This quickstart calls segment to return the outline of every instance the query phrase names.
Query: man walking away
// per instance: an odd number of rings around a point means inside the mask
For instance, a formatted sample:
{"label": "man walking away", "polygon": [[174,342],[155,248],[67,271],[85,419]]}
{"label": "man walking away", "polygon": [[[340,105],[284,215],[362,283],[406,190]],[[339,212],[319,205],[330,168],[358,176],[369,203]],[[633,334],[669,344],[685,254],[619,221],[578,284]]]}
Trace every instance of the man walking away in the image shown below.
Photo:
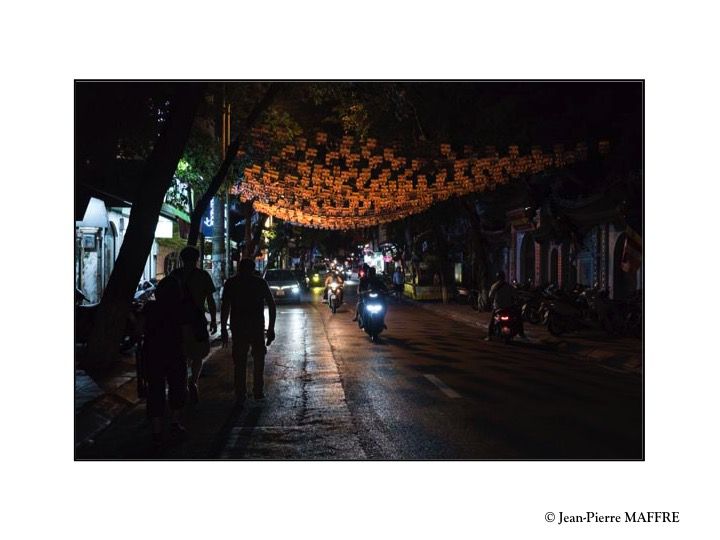
{"label": "man walking away", "polygon": [[[223,347],[228,345],[227,321],[229,316],[232,335],[232,352],[235,374],[235,390],[237,405],[243,405],[247,393],[246,378],[248,352],[252,350],[254,363],[253,384],[253,395],[256,400],[264,398],[264,364],[267,347],[275,338],[276,306],[267,282],[261,277],[255,274],[253,260],[245,258],[239,262],[237,274],[226,281],[223,290],[221,305],[221,328]],[[266,302],[269,310],[269,318],[266,343],[264,337],[264,306]]]}
{"label": "man walking away", "polygon": [[195,247],[187,246],[180,253],[182,267],[173,271],[169,276],[178,280],[183,298],[181,310],[183,314],[183,346],[185,357],[191,368],[191,375],[187,385],[191,402],[197,403],[199,398],[198,383],[204,359],[210,352],[209,334],[207,330],[206,309],[210,314],[210,334],[217,333],[216,314],[217,309],[213,294],[216,289],[210,276],[205,270],[197,267],[199,252]]}

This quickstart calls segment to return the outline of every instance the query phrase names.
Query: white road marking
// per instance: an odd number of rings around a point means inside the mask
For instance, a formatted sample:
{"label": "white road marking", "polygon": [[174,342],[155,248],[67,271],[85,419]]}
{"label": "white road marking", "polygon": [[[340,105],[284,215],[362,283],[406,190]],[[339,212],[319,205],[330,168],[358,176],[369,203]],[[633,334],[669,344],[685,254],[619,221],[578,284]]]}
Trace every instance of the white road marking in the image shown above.
{"label": "white road marking", "polygon": [[434,375],[428,374],[423,375],[431,382],[441,390],[444,394],[450,398],[461,398],[462,396],[457,392],[445,384],[444,382]]}

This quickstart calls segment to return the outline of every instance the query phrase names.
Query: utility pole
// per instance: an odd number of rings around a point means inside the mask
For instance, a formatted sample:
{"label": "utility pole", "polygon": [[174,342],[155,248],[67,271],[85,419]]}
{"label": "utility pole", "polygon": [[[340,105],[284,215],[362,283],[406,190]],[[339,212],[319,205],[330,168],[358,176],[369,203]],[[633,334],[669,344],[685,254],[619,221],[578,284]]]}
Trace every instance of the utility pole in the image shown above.
{"label": "utility pole", "polygon": [[[216,293],[219,300],[219,292],[228,276],[228,250],[229,230],[226,224],[227,218],[228,192],[222,190],[213,198],[213,226],[212,249],[212,277],[218,293]],[[229,142],[229,108],[223,94],[221,130],[221,155],[223,160],[225,159]]]}
{"label": "utility pole", "polygon": [[[230,215],[229,209],[230,203],[230,187],[225,191],[225,202],[223,216],[225,224],[225,244],[224,248],[225,256],[224,265],[226,278],[232,274],[233,266],[231,253],[230,232],[231,225],[229,217]],[[225,159],[228,145],[231,140],[231,105],[225,102],[224,97],[223,110],[223,159]]]}

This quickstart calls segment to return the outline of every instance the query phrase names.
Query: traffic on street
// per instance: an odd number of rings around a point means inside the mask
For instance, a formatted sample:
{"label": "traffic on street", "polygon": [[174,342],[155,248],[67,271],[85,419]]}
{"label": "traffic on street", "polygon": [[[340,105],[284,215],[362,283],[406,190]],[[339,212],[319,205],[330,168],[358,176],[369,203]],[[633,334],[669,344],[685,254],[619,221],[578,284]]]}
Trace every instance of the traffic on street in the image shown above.
{"label": "traffic on street", "polygon": [[[630,459],[642,456],[642,384],[638,373],[618,371],[581,356],[567,353],[538,337],[522,343],[486,342],[480,326],[440,316],[409,301],[391,300],[387,304],[386,330],[375,344],[352,320],[355,309],[357,281],[346,283],[346,300],[334,314],[322,300],[322,289],[316,288],[304,293],[302,303],[278,306],[276,340],[269,348],[265,365],[267,397],[236,411],[232,389],[232,361],[228,349],[215,346],[203,369],[201,401],[187,411],[188,440],[158,452],[149,443],[147,418],[142,403],[79,452],[81,456],[111,458],[346,459]],[[479,315],[465,306],[461,313]]]}

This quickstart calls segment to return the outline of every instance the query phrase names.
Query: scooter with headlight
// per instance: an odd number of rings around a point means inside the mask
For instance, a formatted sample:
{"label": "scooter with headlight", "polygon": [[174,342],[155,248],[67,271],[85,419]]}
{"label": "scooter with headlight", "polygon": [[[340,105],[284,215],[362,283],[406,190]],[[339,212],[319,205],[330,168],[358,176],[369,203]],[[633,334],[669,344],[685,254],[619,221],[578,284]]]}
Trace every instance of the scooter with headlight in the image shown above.
{"label": "scooter with headlight", "polygon": [[384,321],[387,309],[387,304],[383,293],[376,291],[370,290],[362,293],[362,298],[358,316],[358,324],[370,337],[373,342],[377,342],[380,333],[387,328]]}
{"label": "scooter with headlight", "polygon": [[337,281],[333,281],[328,285],[327,290],[327,301],[330,308],[334,315],[342,303],[343,299],[343,284]]}

